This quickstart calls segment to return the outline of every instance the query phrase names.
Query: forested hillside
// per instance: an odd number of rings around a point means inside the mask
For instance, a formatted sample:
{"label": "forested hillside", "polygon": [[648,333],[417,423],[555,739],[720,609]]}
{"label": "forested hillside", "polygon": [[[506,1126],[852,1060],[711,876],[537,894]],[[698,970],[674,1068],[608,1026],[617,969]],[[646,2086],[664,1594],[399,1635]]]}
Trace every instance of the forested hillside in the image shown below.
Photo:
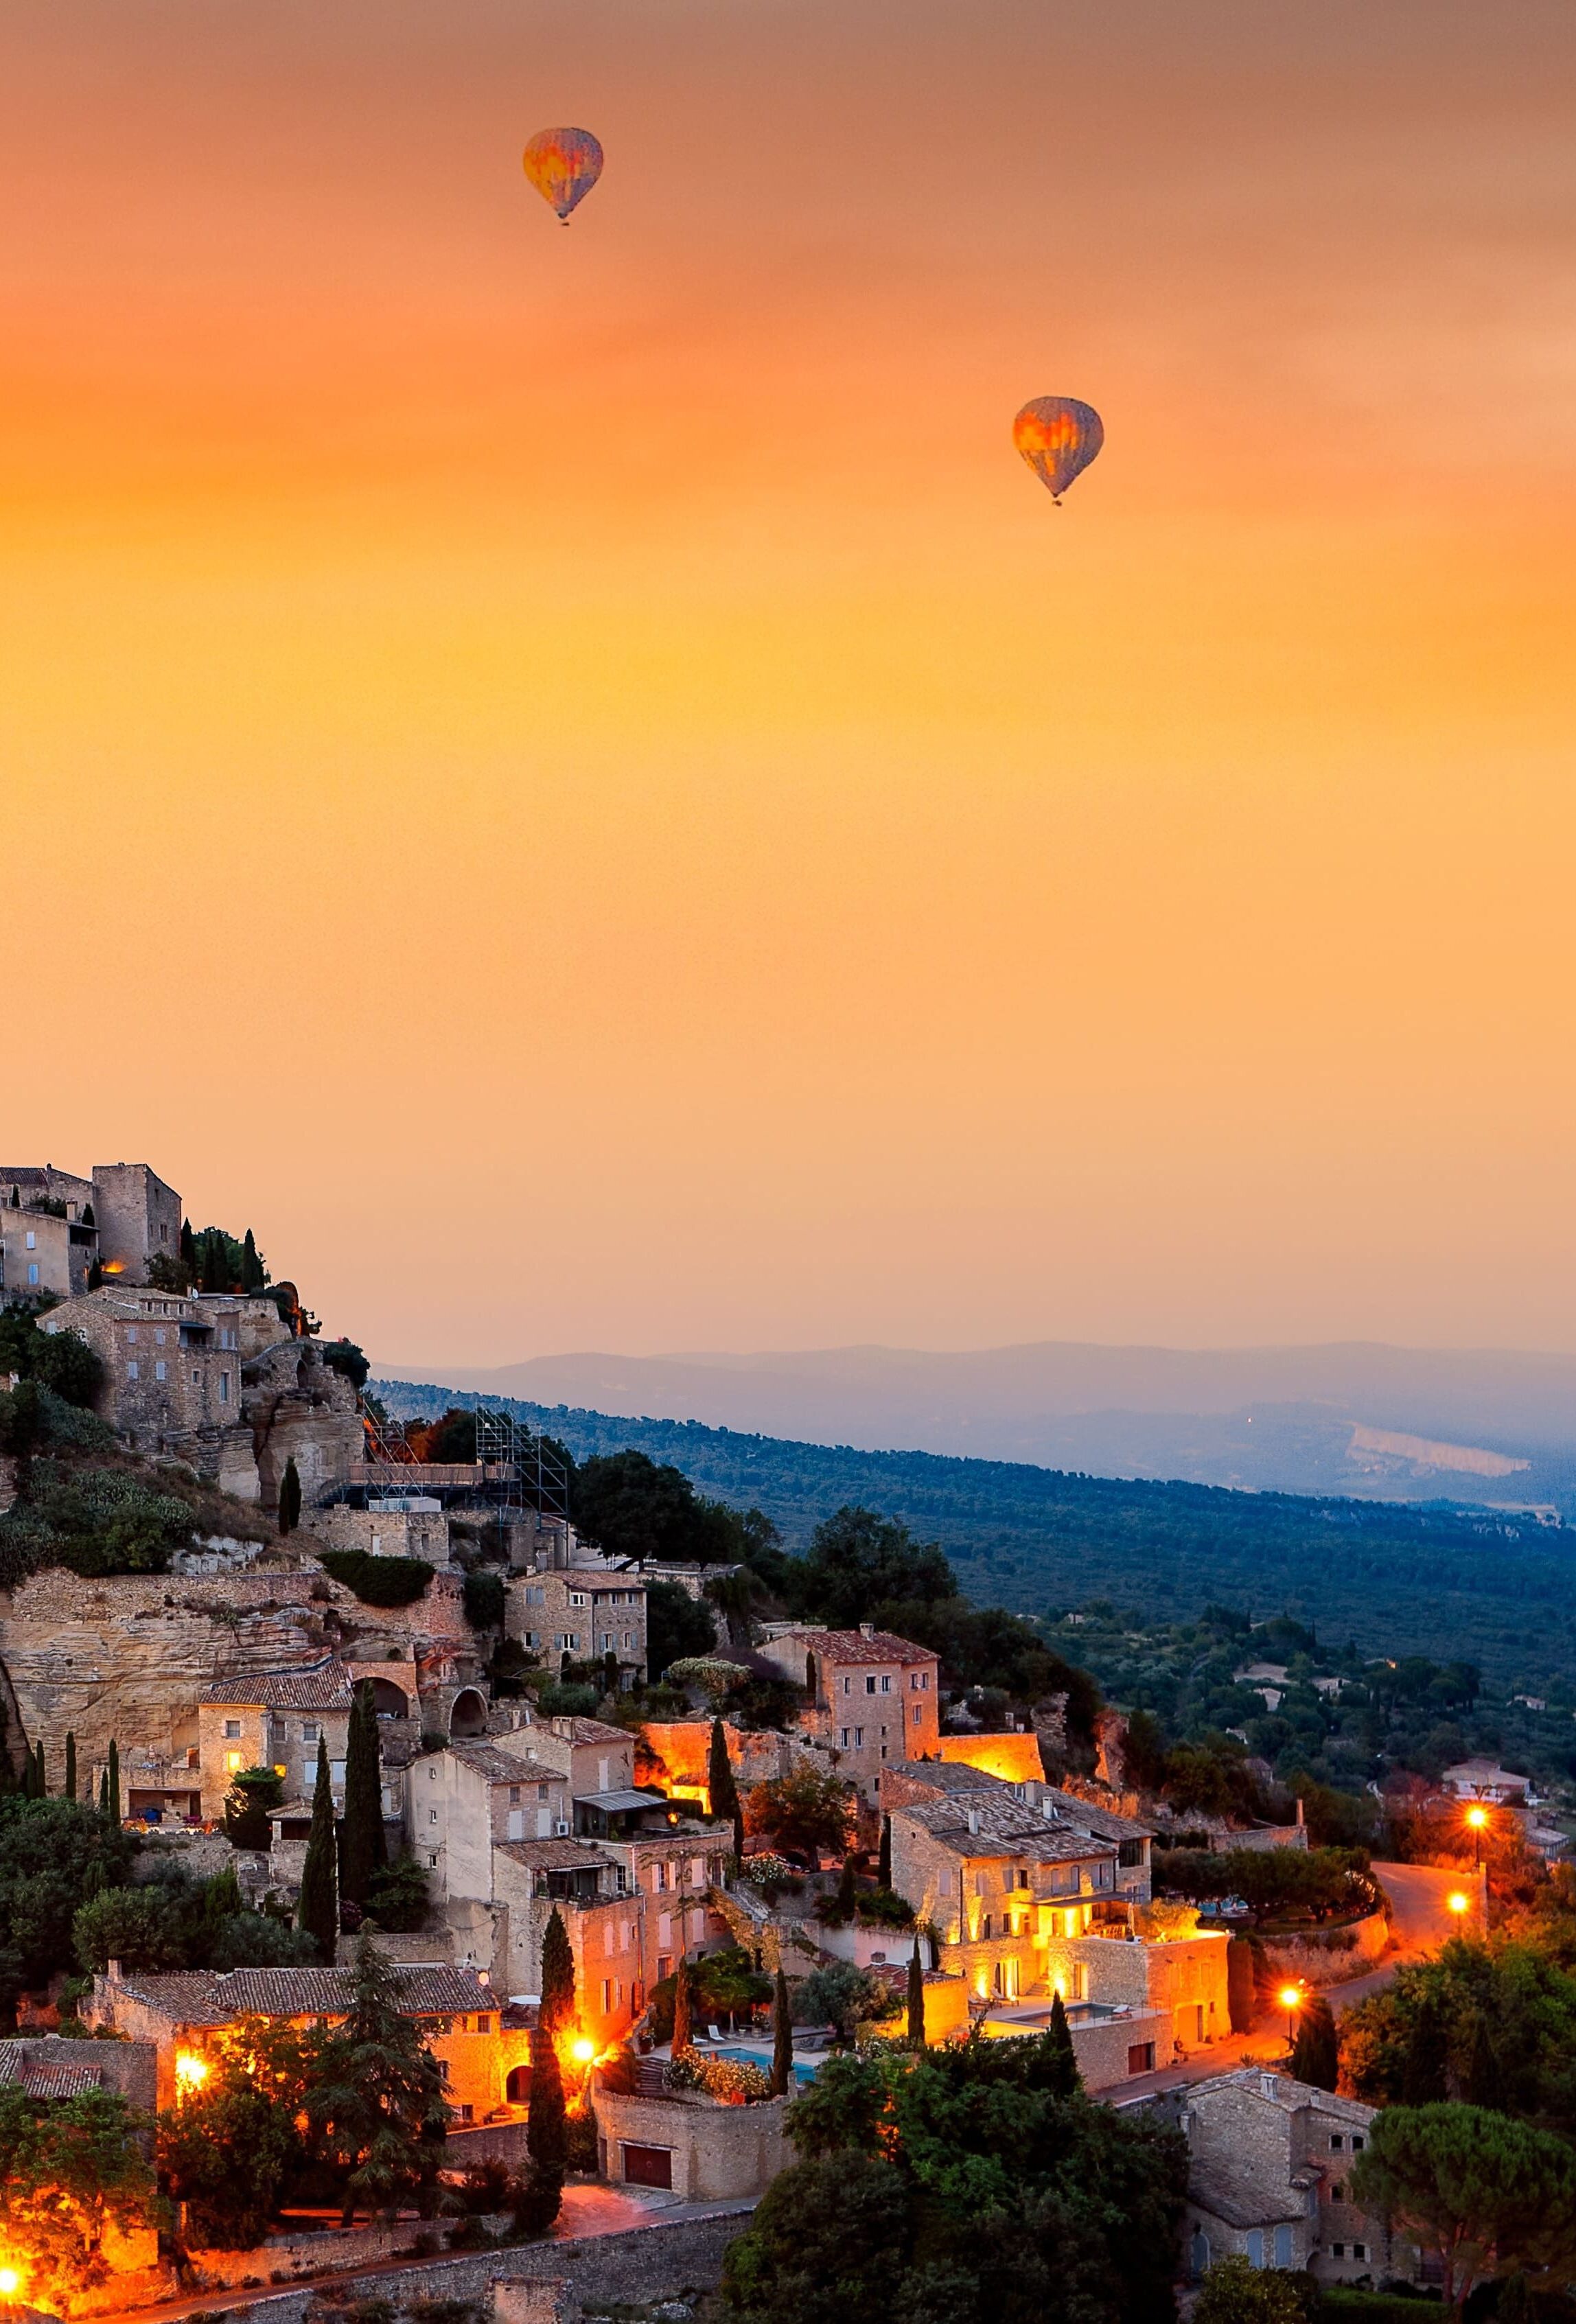
{"label": "forested hillside", "polygon": [[[670,1421],[629,1418],[512,1401],[507,1409],[567,1444],[578,1459],[631,1445],[683,1470],[703,1491],[770,1516],[790,1548],[802,1547],[817,1521],[843,1503],[866,1503],[942,1543],[972,1599],[1040,1615],[1105,1597],[1154,1614],[1185,1614],[1216,1600],[1258,1616],[1284,1609],[1314,1624],[1323,1637],[1369,1652],[1472,1658],[1494,1679],[1537,1687],[1576,1670],[1576,1530],[1448,1505],[1408,1506],[1238,1492],[1194,1484],[1116,1480],[1012,1463],[810,1444]],[[393,1413],[426,1416],[484,1399],[437,1386],[382,1380],[373,1385]]]}

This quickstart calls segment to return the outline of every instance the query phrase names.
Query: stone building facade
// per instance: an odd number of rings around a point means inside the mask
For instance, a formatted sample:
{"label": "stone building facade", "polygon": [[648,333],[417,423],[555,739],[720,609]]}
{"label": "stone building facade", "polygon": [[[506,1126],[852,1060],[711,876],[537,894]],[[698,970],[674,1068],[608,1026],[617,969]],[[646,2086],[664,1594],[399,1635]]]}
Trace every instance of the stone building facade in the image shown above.
{"label": "stone building facade", "polygon": [[762,1641],[759,1653],[797,1685],[815,1688],[798,1720],[799,1729],[832,1752],[840,1773],[855,1783],[867,1805],[876,1801],[881,1770],[885,1766],[936,1755],[939,1746],[939,1658],[931,1651],[866,1624],[851,1630],[808,1625],[779,1628]]}
{"label": "stone building facade", "polygon": [[621,1684],[630,1688],[645,1675],[647,1642],[646,1583],[637,1570],[610,1562],[584,1562],[561,1568],[544,1568],[511,1578],[506,1589],[505,1634],[520,1641],[544,1666],[553,1669],[614,1655],[620,1666]]}
{"label": "stone building facade", "polygon": [[614,2094],[598,2087],[594,2094],[602,2173],[613,2182],[669,2189],[679,2200],[700,2202],[758,2196],[795,2157],[784,2129],[787,2098],[770,2099],[745,2106],[726,2106],[696,2093],[659,2097]]}
{"label": "stone building facade", "polygon": [[319,1739],[327,1744],[336,1807],[342,1804],[352,1689],[344,1668],[335,1657],[326,1657],[315,1664],[245,1677],[219,1679],[207,1690],[197,1707],[203,1816],[210,1821],[222,1818],[225,1798],[235,1775],[246,1769],[269,1766],[282,1778],[286,1800],[311,1800],[315,1787]]}
{"label": "stone building facade", "polygon": [[1415,2249],[1390,2236],[1382,2220],[1351,2203],[1348,2181],[1351,2163],[1366,2144],[1376,2109],[1260,2069],[1246,2068],[1145,2102],[1182,2129],[1188,2141],[1190,2163],[1186,2250],[1191,2272],[1197,2277],[1224,2256],[1241,2255],[1256,2266],[1309,2271],[1323,2282],[1359,2284],[1396,2277],[1415,2280],[1420,2271]]}
{"label": "stone building facade", "polygon": [[146,1283],[151,1259],[161,1251],[172,1258],[179,1253],[181,1213],[179,1195],[144,1164],[95,1165],[89,1179],[44,1166],[0,1166],[0,1294],[21,1300],[48,1293],[65,1299],[85,1294],[98,1272],[134,1286]]}

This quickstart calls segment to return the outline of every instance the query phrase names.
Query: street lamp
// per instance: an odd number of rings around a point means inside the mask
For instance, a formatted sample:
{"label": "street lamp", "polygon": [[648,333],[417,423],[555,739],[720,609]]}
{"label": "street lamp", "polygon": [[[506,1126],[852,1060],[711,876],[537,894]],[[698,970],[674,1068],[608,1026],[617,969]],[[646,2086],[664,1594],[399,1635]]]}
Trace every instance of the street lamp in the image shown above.
{"label": "street lamp", "polygon": [[1488,1821],[1488,1810],[1482,1804],[1474,1804],[1466,1811],[1466,1821],[1474,1834],[1475,1868],[1480,1868],[1482,1836]]}
{"label": "street lamp", "polygon": [[1447,1906],[1451,1913],[1460,1918],[1467,1914],[1470,1909],[1470,1900],[1465,1893],[1458,1890],[1451,1893],[1447,1898]]}
{"label": "street lamp", "polygon": [[1287,2012],[1288,2046],[1295,2046],[1296,2016],[1304,1998],[1301,1987],[1287,1985],[1281,1989],[1277,1997],[1281,2005]]}

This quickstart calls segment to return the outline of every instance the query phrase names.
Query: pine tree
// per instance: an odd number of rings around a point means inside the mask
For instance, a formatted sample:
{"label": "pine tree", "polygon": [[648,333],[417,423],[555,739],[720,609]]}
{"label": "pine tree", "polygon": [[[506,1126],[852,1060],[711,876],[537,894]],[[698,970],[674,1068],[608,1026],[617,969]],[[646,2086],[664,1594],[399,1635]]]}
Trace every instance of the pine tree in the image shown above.
{"label": "pine tree", "polygon": [[307,2097],[307,2114],[331,2150],[351,2167],[345,2191],[344,2224],[348,2224],[357,2206],[386,2215],[411,2198],[427,2209],[426,2190],[435,2188],[443,2156],[442,2143],[447,2115],[440,2068],[418,2024],[401,2011],[397,1974],[369,1938],[363,1936],[355,1950],[346,2017],[332,2033],[320,2057],[318,2080]]}
{"label": "pine tree", "polygon": [[733,1822],[735,1858],[743,1858],[743,1823],[740,1797],[727,1747],[724,1725],[720,1718],[713,1718],[708,1760],[708,1787],[712,1816]]}
{"label": "pine tree", "polygon": [[687,1956],[681,1952],[676,1971],[674,1991],[674,2015],[671,2050],[673,2055],[692,2045],[693,2036],[691,1984]]}
{"label": "pine tree", "polygon": [[346,1769],[342,1864],[343,1895],[364,1907],[372,1881],[388,1860],[382,1813],[379,1736],[371,1682],[364,1680],[355,1692],[349,1721]]}
{"label": "pine tree", "polygon": [[1054,1992],[1047,2036],[1055,2063],[1054,2095],[1071,2098],[1082,2089],[1082,2081],[1061,1993]]}
{"label": "pine tree", "polygon": [[572,1950],[563,1919],[555,1904],[544,1933],[542,1950],[541,1988],[538,2024],[557,2042],[575,2024],[576,2014],[576,1974]]}
{"label": "pine tree", "polygon": [[290,1535],[299,1524],[302,1500],[300,1479],[294,1455],[290,1455],[287,1460],[279,1490],[278,1524],[281,1536]]}
{"label": "pine tree", "polygon": [[118,1826],[123,1817],[123,1811],[117,1741],[112,1738],[109,1743],[106,1775],[107,1800],[107,1811],[113,1822]]}
{"label": "pine tree", "polygon": [[925,2017],[924,1972],[917,1933],[908,1969],[907,2010],[907,2034],[909,2046],[916,2051],[923,2050],[926,2045]]}
{"label": "pine tree", "polygon": [[883,1890],[889,1890],[891,1886],[891,1866],[892,1839],[891,1820],[889,1815],[883,1815],[880,1831],[878,1863],[878,1885]]}
{"label": "pine tree", "polygon": [[64,1794],[69,1800],[76,1801],[78,1780],[75,1731],[69,1731],[66,1738],[65,1750]]}
{"label": "pine tree", "polygon": [[786,1975],[779,1962],[775,1978],[773,2020],[773,2046],[770,2082],[771,2095],[785,2096],[792,2085],[792,2033],[789,1997]]}
{"label": "pine tree", "polygon": [[297,1925],[314,1938],[324,1963],[334,1963],[339,1931],[336,1829],[329,1764],[326,1741],[320,1735],[311,1820],[297,1911]]}

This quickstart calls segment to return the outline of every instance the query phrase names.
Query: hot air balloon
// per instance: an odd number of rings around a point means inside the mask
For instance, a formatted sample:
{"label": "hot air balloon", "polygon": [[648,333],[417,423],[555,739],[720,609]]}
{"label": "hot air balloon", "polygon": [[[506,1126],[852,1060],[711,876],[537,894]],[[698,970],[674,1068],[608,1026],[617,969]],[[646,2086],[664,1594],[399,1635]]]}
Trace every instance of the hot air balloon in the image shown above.
{"label": "hot air balloon", "polygon": [[567,225],[571,212],[599,179],[604,164],[604,152],[597,138],[586,130],[572,127],[557,127],[537,133],[523,149],[524,173],[556,212],[561,223]]}
{"label": "hot air balloon", "polygon": [[1030,401],[1017,415],[1013,428],[1013,441],[1030,468],[1048,488],[1058,506],[1062,493],[1100,453],[1105,437],[1100,415],[1088,404],[1072,398],[1047,396]]}

